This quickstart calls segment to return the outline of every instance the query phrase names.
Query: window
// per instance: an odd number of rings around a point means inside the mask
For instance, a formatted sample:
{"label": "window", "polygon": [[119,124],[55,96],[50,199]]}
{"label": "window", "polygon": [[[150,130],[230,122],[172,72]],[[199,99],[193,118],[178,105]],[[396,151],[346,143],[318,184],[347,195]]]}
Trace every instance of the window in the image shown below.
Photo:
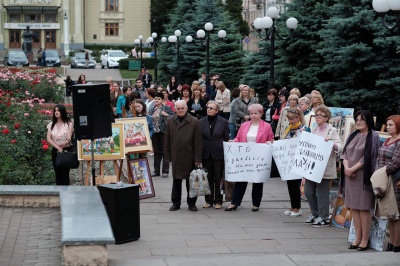
{"label": "window", "polygon": [[105,0],[105,6],[106,4],[105,9],[107,11],[118,11],[118,0]]}
{"label": "window", "polygon": [[117,23],[106,23],[105,26],[105,32],[106,30],[105,35],[108,36],[118,36],[119,34],[119,24]]}
{"label": "window", "polygon": [[14,23],[21,22],[21,15],[19,14],[9,14],[9,22]]}
{"label": "window", "polygon": [[56,15],[57,14],[45,14],[44,17],[45,23],[55,23],[57,22]]}
{"label": "window", "polygon": [[27,23],[40,23],[41,21],[41,15],[27,14],[25,14],[24,17],[24,22]]}

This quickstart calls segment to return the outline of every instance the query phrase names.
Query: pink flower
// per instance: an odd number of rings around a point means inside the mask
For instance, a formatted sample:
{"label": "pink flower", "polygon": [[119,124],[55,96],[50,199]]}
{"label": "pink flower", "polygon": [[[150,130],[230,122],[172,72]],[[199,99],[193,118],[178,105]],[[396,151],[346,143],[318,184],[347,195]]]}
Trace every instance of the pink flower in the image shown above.
{"label": "pink flower", "polygon": [[29,113],[24,113],[25,118],[26,117],[29,116]]}
{"label": "pink flower", "polygon": [[11,144],[15,144],[17,141],[14,139],[12,139],[11,142]]}
{"label": "pink flower", "polygon": [[27,95],[29,95],[31,94],[27,91],[25,91],[26,96]]}
{"label": "pink flower", "polygon": [[33,108],[35,106],[33,104],[29,104],[29,107]]}
{"label": "pink flower", "polygon": [[45,143],[42,147],[42,149],[46,151],[47,150],[49,149],[49,146],[46,144]]}

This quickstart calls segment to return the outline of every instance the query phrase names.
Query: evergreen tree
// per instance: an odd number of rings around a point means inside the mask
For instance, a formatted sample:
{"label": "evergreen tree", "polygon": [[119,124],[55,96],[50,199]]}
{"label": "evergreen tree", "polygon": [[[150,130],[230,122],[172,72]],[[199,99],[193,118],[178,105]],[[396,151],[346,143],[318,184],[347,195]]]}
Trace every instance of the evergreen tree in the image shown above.
{"label": "evergreen tree", "polygon": [[228,12],[233,20],[236,24],[242,37],[250,35],[249,34],[249,27],[246,21],[243,20],[243,16],[242,15],[243,9],[242,4],[243,6],[243,0],[226,0],[225,3],[224,9]]}
{"label": "evergreen tree", "polygon": [[164,35],[165,33],[164,25],[168,24],[169,22],[169,15],[173,7],[177,5],[177,0],[151,0],[151,9],[150,7],[151,17],[150,21],[151,23],[151,32],[155,32],[160,36]]}
{"label": "evergreen tree", "polygon": [[317,50],[324,59],[324,66],[323,70],[329,73],[329,79],[325,79],[318,87],[322,91],[323,95],[327,100],[327,104],[332,106],[351,107],[357,110],[364,109],[370,110],[382,120],[391,114],[396,114],[399,103],[398,97],[392,97],[400,94],[400,59],[396,51],[400,43],[400,38],[396,32],[394,37],[391,32],[384,28],[377,13],[373,9],[369,0],[337,0],[332,9],[335,15],[327,23],[321,32],[321,36],[326,44],[324,48]]}
{"label": "evergreen tree", "polygon": [[287,11],[280,16],[276,21],[278,30],[281,36],[285,37],[289,35],[289,30],[286,26],[286,20],[290,17],[295,17],[298,21],[298,26],[290,39],[284,40],[276,37],[276,49],[275,54],[277,58],[275,61],[275,83],[293,87],[298,87],[303,94],[311,91],[321,80],[325,80],[327,77],[323,70],[323,56],[315,50],[324,46],[323,40],[320,36],[319,31],[326,20],[332,16],[330,8],[335,0],[293,0],[287,7]]}

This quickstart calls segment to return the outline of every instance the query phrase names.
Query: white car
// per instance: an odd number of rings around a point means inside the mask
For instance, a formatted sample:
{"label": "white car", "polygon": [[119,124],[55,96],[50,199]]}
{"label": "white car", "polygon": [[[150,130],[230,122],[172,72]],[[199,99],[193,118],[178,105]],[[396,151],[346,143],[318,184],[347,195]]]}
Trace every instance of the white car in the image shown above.
{"label": "white car", "polygon": [[114,68],[114,67],[118,68],[119,66],[119,60],[122,59],[129,57],[121,50],[104,50],[101,55],[101,67],[103,70],[106,65],[108,69],[109,68]]}

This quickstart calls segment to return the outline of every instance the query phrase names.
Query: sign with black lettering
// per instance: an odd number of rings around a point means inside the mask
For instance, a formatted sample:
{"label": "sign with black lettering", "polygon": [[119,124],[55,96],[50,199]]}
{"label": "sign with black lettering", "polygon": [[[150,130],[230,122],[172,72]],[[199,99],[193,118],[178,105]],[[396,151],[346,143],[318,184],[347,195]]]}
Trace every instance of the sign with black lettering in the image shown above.
{"label": "sign with black lettering", "polygon": [[292,167],[294,162],[294,157],[296,150],[298,144],[299,138],[290,138],[292,139],[287,139],[276,141],[272,145],[272,153],[280,175],[283,181],[289,180],[302,179],[302,176],[291,172]]}
{"label": "sign with black lettering", "polygon": [[225,177],[226,180],[232,182],[243,182],[264,183],[270,178],[271,170],[272,158],[271,145],[259,143],[224,142]]}

